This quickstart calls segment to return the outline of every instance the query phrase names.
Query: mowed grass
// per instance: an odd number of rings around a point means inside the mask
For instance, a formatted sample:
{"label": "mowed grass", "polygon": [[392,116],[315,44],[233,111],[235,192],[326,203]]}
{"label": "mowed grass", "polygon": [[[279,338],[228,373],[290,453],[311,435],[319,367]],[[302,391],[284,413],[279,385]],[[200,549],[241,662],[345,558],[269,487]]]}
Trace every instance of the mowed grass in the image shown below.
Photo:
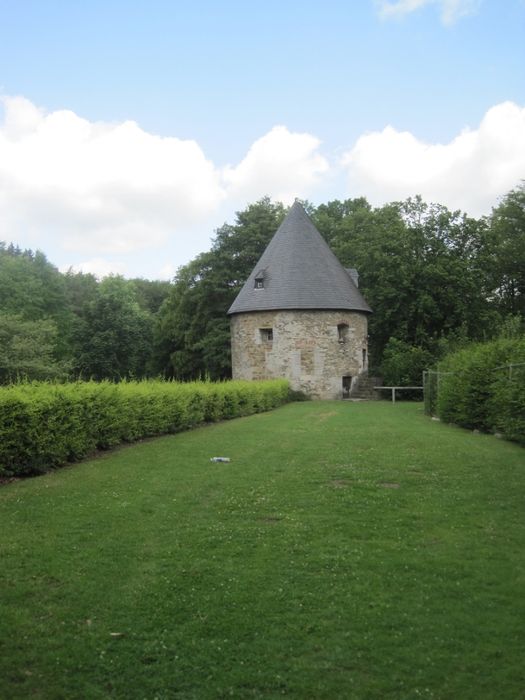
{"label": "mowed grass", "polygon": [[[275,411],[153,440],[35,479],[10,484],[0,489],[0,699],[206,698],[386,698],[515,699],[525,697],[525,451],[514,444],[440,424],[425,417],[420,404],[314,402],[289,405]],[[229,465],[208,461],[215,455],[231,457]]]}

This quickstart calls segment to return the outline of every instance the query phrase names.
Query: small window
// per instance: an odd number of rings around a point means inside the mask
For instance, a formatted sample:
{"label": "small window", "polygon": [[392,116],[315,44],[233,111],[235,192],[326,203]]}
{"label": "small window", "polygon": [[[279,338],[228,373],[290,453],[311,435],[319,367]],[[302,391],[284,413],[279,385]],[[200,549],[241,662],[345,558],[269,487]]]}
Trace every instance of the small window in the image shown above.
{"label": "small window", "polygon": [[269,342],[273,341],[273,328],[262,328],[260,329],[261,339],[265,342]]}
{"label": "small window", "polygon": [[337,328],[338,334],[338,341],[341,343],[345,343],[348,339],[349,328],[348,324],[341,323],[343,324],[338,324]]}
{"label": "small window", "polygon": [[265,273],[265,269],[262,269],[255,273],[254,288],[257,289],[264,289],[265,285],[264,283],[266,275]]}

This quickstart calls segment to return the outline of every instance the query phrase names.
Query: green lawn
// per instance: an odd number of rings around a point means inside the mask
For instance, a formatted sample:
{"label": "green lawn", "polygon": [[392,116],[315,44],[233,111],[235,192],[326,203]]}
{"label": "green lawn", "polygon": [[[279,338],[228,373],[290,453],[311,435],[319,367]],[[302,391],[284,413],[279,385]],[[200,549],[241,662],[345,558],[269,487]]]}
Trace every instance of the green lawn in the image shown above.
{"label": "green lawn", "polygon": [[[425,417],[419,404],[313,402],[288,405],[279,410],[138,444],[42,477],[0,487],[0,698],[102,699],[321,698],[448,698],[452,700],[525,698],[525,451],[514,444],[440,424]],[[230,464],[210,463],[215,454],[232,457]]]}

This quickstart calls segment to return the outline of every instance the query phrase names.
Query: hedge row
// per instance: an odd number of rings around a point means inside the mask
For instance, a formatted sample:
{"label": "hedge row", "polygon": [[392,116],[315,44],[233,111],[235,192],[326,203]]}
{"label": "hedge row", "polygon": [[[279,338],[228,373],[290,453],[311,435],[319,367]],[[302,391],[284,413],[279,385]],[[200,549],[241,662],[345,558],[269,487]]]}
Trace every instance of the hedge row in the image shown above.
{"label": "hedge row", "polygon": [[288,382],[282,380],[254,382],[236,381],[218,383],[204,382],[183,383],[155,381],[113,383],[79,382],[67,384],[30,383],[13,385],[0,388],[0,477],[36,475],[81,459],[98,449],[107,449],[124,442],[130,442],[147,437],[183,431],[203,423],[238,417],[272,409],[287,401],[289,394]]}
{"label": "hedge row", "polygon": [[525,444],[525,338],[503,339],[470,346],[447,357],[439,364],[439,388],[437,396],[437,414],[442,420],[468,428],[488,432],[502,433],[506,438]]}

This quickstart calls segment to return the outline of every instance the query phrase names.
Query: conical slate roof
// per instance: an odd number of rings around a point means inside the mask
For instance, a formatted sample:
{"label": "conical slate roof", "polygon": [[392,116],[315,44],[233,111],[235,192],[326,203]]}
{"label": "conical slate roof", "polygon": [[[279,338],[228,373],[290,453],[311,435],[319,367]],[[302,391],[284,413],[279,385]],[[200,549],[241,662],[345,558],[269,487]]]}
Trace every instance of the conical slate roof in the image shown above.
{"label": "conical slate roof", "polygon": [[327,310],[332,309],[371,312],[371,308],[367,304],[350,275],[340,263],[307,215],[301,204],[296,201],[291,208],[230,308],[228,314],[270,310],[301,309]]}

